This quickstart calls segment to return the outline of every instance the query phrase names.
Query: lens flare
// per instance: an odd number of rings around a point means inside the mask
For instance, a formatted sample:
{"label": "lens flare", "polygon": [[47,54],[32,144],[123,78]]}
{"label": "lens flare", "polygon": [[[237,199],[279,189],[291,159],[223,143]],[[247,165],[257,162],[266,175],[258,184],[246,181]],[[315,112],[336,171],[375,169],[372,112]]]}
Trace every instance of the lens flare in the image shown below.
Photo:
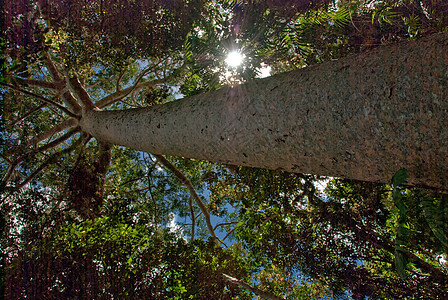
{"label": "lens flare", "polygon": [[229,53],[225,61],[226,61],[227,65],[231,67],[237,67],[242,64],[243,60],[243,58],[242,54],[238,51],[233,51]]}

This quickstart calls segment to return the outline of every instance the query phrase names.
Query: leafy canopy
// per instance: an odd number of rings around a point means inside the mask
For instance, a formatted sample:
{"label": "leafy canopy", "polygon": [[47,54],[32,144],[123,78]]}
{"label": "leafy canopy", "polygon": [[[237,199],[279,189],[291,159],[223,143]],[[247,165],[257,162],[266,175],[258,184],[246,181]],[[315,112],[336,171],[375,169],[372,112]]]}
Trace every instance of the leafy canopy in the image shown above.
{"label": "leafy canopy", "polygon": [[[0,223],[2,252],[0,263],[6,298],[95,298],[252,299],[253,293],[273,298],[310,299],[348,295],[354,298],[443,297],[447,288],[447,195],[403,187],[405,172],[399,172],[390,185],[330,179],[325,190],[318,189],[325,179],[307,175],[245,168],[170,157],[162,157],[104,144],[70,125],[70,119],[79,117],[81,109],[67,82],[88,94],[93,104],[102,109],[122,109],[144,107],[219,88],[224,84],[235,84],[258,77],[262,66],[270,66],[272,74],[339,58],[368,49],[446,30],[448,25],[448,5],[444,0],[402,1],[204,1],[166,1],[94,0],[24,1],[9,0],[4,3],[6,28],[1,77],[3,100],[2,154],[0,164],[2,187]],[[243,64],[230,70],[225,63],[225,56],[236,49],[246,56]]]}

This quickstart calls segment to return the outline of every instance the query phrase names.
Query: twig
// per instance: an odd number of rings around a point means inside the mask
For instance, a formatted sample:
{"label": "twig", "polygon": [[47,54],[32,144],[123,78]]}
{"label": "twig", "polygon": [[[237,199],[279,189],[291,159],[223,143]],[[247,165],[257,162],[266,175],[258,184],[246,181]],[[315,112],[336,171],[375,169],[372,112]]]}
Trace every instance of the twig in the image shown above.
{"label": "twig", "polygon": [[120,187],[126,185],[126,184],[134,182],[142,179],[142,177],[137,177],[139,178],[135,178],[131,179],[119,184],[117,187]]}
{"label": "twig", "polygon": [[210,214],[207,208],[201,200],[191,182],[185,175],[181,172],[170,162],[161,155],[153,154],[161,164],[171,171],[182,183],[186,185],[191,195],[198,205],[204,215],[207,225],[209,231],[212,236],[218,240],[219,240],[214,231],[210,218]]}
{"label": "twig", "polygon": [[190,196],[189,201],[190,215],[191,213],[192,224],[191,239],[194,240],[195,238],[195,218],[196,220],[194,213],[192,202],[192,196]]}
{"label": "twig", "polygon": [[222,226],[234,224],[239,223],[236,221],[232,221],[230,222],[226,222],[217,224],[214,228],[215,231],[217,227]]}
{"label": "twig", "polygon": [[351,10],[349,7],[349,12],[351,23],[355,29],[359,32],[360,32],[360,31],[356,25],[355,24],[353,20],[352,13],[351,14]]}
{"label": "twig", "polygon": [[152,184],[151,179],[148,175],[148,186],[149,184],[147,191],[148,189],[149,194],[154,206],[154,218],[153,220],[156,225],[157,225],[156,221],[158,218],[158,206],[156,201],[153,195],[152,190]]}
{"label": "twig", "polygon": [[234,232],[237,228],[241,227],[241,224],[240,226],[236,226],[231,230],[224,236],[223,241],[227,239],[226,238]]}
{"label": "twig", "polygon": [[47,105],[44,104],[42,104],[40,105],[34,109],[25,114],[21,117],[20,117],[12,122],[11,124],[7,124],[6,126],[7,128],[11,128],[16,124],[20,122],[29,116],[33,114],[41,109]]}
{"label": "twig", "polygon": [[[146,176],[148,183],[148,190],[149,194],[154,206],[154,211],[153,220],[156,225],[157,225],[158,213],[158,208],[157,203],[152,193],[152,181],[150,172],[147,172]],[[149,159],[154,165],[155,163],[149,153],[147,153]],[[147,159],[145,155],[143,155],[143,158],[145,162],[146,166],[148,166],[148,164]]]}

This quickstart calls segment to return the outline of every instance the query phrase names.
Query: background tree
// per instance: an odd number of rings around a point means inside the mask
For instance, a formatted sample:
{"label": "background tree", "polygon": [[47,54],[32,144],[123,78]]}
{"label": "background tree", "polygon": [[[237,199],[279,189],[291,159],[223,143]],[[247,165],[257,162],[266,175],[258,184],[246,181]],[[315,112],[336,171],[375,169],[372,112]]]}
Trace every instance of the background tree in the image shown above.
{"label": "background tree", "polygon": [[[425,218],[422,210],[428,200],[432,208],[440,211],[437,223],[441,226],[446,218],[446,195],[432,196],[417,190],[401,190],[403,205],[408,208],[404,235],[400,218],[400,212],[390,187],[376,184],[341,180],[332,180],[324,192],[320,192],[310,183],[310,179],[287,173],[241,168],[225,181],[221,180],[215,184],[212,203],[219,207],[227,201],[236,201],[240,206],[238,210],[240,223],[235,228],[237,239],[255,258],[253,262],[267,268],[276,270],[274,274],[301,272],[307,282],[314,285],[314,292],[319,285],[328,288],[335,297],[345,294],[348,289],[353,298],[376,297],[391,299],[406,295],[410,297],[425,295],[441,297],[447,288],[446,263],[443,258],[446,254],[445,242],[446,230],[439,228],[438,232],[445,232],[439,240],[431,231],[431,218]],[[404,253],[402,258],[397,252]]]}

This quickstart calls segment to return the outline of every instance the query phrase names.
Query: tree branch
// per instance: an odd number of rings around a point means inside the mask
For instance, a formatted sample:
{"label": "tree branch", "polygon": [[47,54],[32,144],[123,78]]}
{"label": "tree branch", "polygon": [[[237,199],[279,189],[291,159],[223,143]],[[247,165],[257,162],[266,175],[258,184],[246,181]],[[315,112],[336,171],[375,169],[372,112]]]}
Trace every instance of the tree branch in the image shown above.
{"label": "tree branch", "polygon": [[117,92],[109,95],[100,100],[95,103],[96,106],[101,109],[121,100],[126,97],[133,92],[138,91],[145,87],[151,87],[158,84],[166,82],[172,78],[178,75],[180,71],[185,67],[185,63],[183,65],[170,74],[170,75],[163,78],[157,77],[159,79],[155,80],[146,82],[140,82],[143,77],[152,69],[148,68],[141,72],[141,73],[137,78],[134,83],[134,85],[123,90],[119,90],[117,85]]}
{"label": "tree branch", "polygon": [[[61,91],[65,93],[62,96],[63,99],[65,103],[71,112],[72,110],[75,114],[81,111],[81,108],[76,101],[67,90],[67,92]],[[11,128],[15,125],[28,117],[46,106],[46,104],[41,104],[41,105],[23,115],[23,116],[15,120],[10,124],[5,125],[7,128]]]}
{"label": "tree branch", "polygon": [[68,108],[76,114],[78,114],[80,113],[82,109],[81,107],[73,96],[70,92],[71,91],[66,90],[62,96],[62,99],[65,104]]}
{"label": "tree branch", "polygon": [[101,109],[110,105],[125,98],[127,96],[136,90],[139,90],[145,87],[152,87],[152,86],[163,82],[163,80],[158,80],[139,83],[139,80],[136,80],[136,83],[132,86],[122,90],[120,90],[103,98],[95,103],[96,106]]}
{"label": "tree branch", "polygon": [[43,101],[56,107],[62,111],[69,116],[77,119],[77,115],[73,113],[66,108],[62,106],[54,101],[56,99],[61,96],[58,94],[51,98],[53,99],[49,99],[37,94],[28,91],[14,86],[6,83],[0,83],[2,85],[12,89],[19,92],[36,98]]}
{"label": "tree branch", "polygon": [[49,71],[52,77],[55,82],[58,82],[62,80],[62,78],[61,74],[57,69],[48,52],[45,52],[46,64]]}
{"label": "tree branch", "polygon": [[[26,143],[27,144],[17,146],[13,149],[4,152],[2,155],[6,157],[10,156],[21,151],[25,151],[27,148],[34,147],[40,142],[46,139],[51,137],[56,134],[64,130],[72,128],[78,126],[78,120],[74,119],[68,119],[50,129],[38,136],[32,139]],[[76,130],[77,133],[80,130]]]}
{"label": "tree branch", "polygon": [[66,120],[50,129],[38,136],[29,141],[26,145],[26,147],[34,146],[36,145],[40,142],[52,136],[57,133],[67,129],[75,127],[79,125],[79,123],[77,119],[69,118],[71,119]]}
{"label": "tree branch", "polygon": [[26,113],[21,117],[19,117],[10,124],[5,125],[7,126],[5,127],[10,128],[14,127],[14,125],[20,122],[29,116],[33,114],[41,109],[47,105],[44,104],[42,104],[40,105],[34,109]]}
{"label": "tree branch", "polygon": [[72,129],[74,130],[69,131],[60,137],[49,143],[40,147],[33,151],[34,152],[38,153],[55,147],[59,145],[80,131],[79,128]]}
{"label": "tree branch", "polygon": [[[65,87],[65,82],[62,78],[61,74],[57,69],[48,52],[45,53],[45,54],[47,69],[49,70],[50,74],[55,82],[55,86],[60,89],[66,88]],[[67,107],[76,114],[80,112],[81,108],[71,94],[68,91],[63,94],[63,100]]]}
{"label": "tree branch", "polygon": [[195,216],[193,208],[192,200],[192,196],[190,196],[189,201],[190,215],[191,213],[192,224],[191,239],[194,240],[195,238]]}
{"label": "tree branch", "polygon": [[20,85],[25,87],[30,86],[38,87],[43,88],[56,90],[56,85],[52,82],[43,81],[31,79],[27,79],[18,77],[10,77],[12,81],[17,83]]}
{"label": "tree branch", "polygon": [[228,236],[233,233],[236,229],[240,227],[241,226],[236,226],[231,230],[224,236],[223,241],[225,241]]}
{"label": "tree branch", "polygon": [[120,83],[126,71],[125,70],[121,72],[118,77],[116,85],[116,90],[117,92],[120,91]]}
{"label": "tree branch", "polygon": [[9,165],[8,170],[5,174],[2,180],[5,184],[10,180],[13,174],[19,163],[18,161],[14,161],[13,163]]}
{"label": "tree branch", "polygon": [[75,98],[78,102],[82,106],[89,110],[96,108],[90,96],[83,86],[79,80],[77,76],[69,78],[68,74],[66,77],[66,83],[69,89],[72,93]]}
{"label": "tree branch", "polygon": [[284,300],[284,298],[279,297],[269,292],[264,291],[259,289],[259,288],[252,286],[236,278],[230,276],[223,273],[221,273],[224,279],[229,283],[233,285],[235,285],[250,291],[261,297],[274,300]]}
{"label": "tree branch", "polygon": [[13,188],[13,189],[17,190],[23,187],[27,184],[37,175],[45,168],[49,165],[55,162],[61,157],[67,153],[69,153],[75,149],[81,142],[84,139],[81,137],[69,147],[53,154],[44,162],[22,182]]}
{"label": "tree branch", "polygon": [[228,225],[235,224],[239,223],[236,221],[232,221],[230,222],[226,222],[217,224],[214,228],[215,231],[217,229],[215,228],[219,228],[217,227]]}
{"label": "tree branch", "polygon": [[175,175],[182,183],[186,185],[191,195],[198,205],[203,213],[207,224],[208,229],[211,235],[218,240],[219,240],[215,233],[212,225],[210,219],[210,214],[207,208],[201,200],[191,182],[185,175],[181,172],[170,162],[161,155],[153,154],[156,157],[158,161]]}
{"label": "tree branch", "polygon": [[[59,145],[71,137],[78,132],[79,132],[79,129],[75,129],[68,132],[60,137],[49,143],[36,149],[29,152],[30,153],[35,152],[33,153],[38,153],[55,147]],[[23,160],[25,155],[29,154],[25,152],[25,154],[19,157],[13,162],[10,165],[7,172],[4,177],[3,180],[5,183],[9,181],[14,171],[20,162],[21,163]]]}

